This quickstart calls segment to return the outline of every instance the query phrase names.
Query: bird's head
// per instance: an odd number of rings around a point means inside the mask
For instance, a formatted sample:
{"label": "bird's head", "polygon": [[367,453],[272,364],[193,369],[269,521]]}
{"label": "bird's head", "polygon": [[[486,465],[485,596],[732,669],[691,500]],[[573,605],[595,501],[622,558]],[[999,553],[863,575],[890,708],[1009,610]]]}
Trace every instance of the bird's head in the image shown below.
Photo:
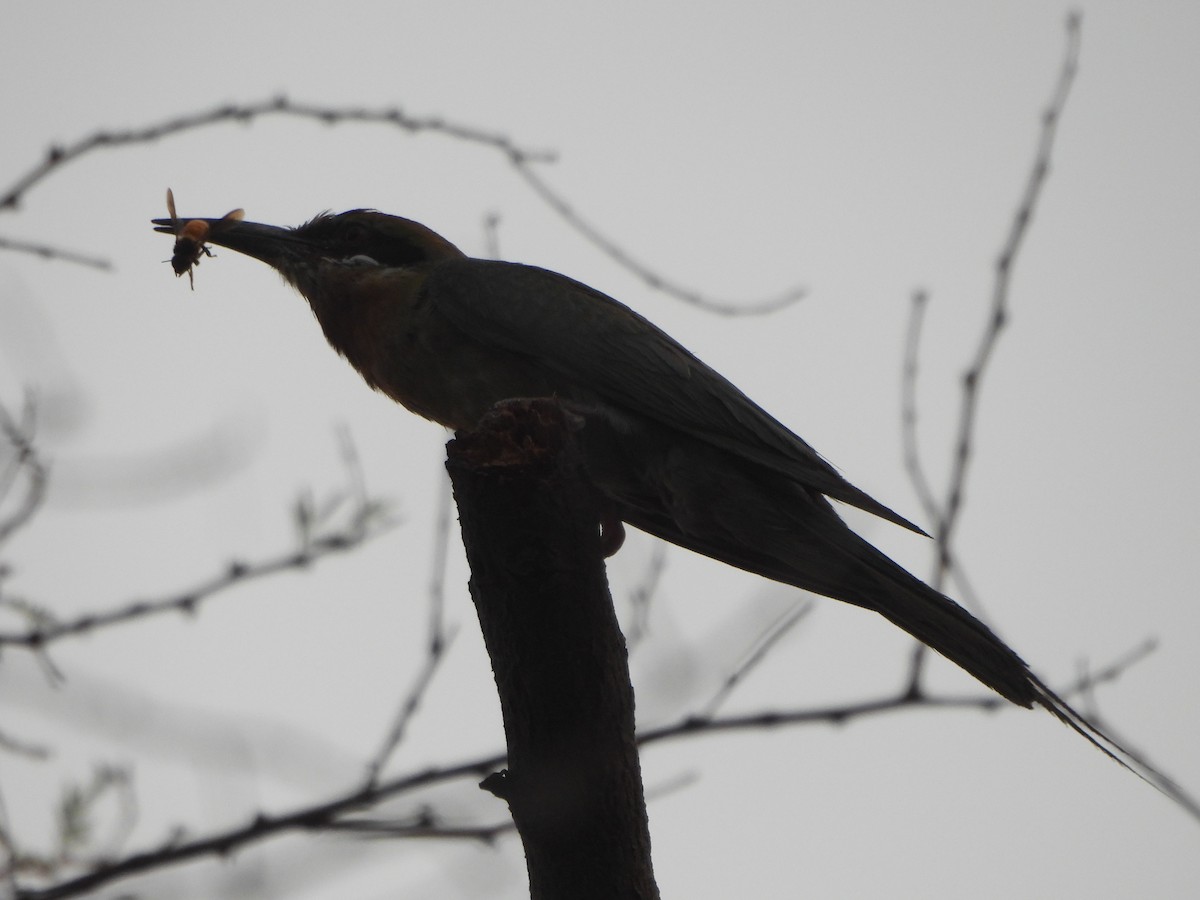
{"label": "bird's head", "polygon": [[330,287],[328,282],[356,271],[403,268],[412,269],[465,255],[458,248],[430,229],[414,221],[370,210],[358,209],[338,214],[322,213],[299,227],[289,228],[244,221],[234,217],[218,219],[197,219],[175,218],[152,220],[158,232],[180,235],[184,227],[199,236],[199,244],[210,243],[242,253],[270,265],[310,300]]}

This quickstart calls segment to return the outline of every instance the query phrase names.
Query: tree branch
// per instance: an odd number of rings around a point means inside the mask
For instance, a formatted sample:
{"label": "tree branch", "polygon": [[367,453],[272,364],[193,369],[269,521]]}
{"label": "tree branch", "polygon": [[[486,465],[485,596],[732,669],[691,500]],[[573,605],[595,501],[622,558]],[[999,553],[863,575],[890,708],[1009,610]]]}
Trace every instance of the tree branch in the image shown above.
{"label": "tree branch", "polygon": [[358,497],[347,524],[334,529],[324,528],[324,518],[331,514],[345,497],[340,493],[317,510],[310,500],[299,500],[294,514],[300,534],[300,548],[257,562],[232,561],[224,570],[189,589],[164,598],[132,602],[116,609],[92,613],[61,621],[49,616],[42,607],[32,611],[36,624],[27,631],[0,633],[0,647],[17,646],[37,650],[53,642],[155,615],[172,612],[194,614],[201,603],[233,587],[290,570],[304,569],[327,556],[352,550],[390,529],[397,523],[387,516],[380,502]]}
{"label": "tree branch", "polygon": [[[437,815],[429,810],[404,821],[342,818],[401,795],[471,777],[479,777],[507,763],[505,754],[493,754],[446,767],[432,768],[375,784],[358,786],[344,794],[280,814],[257,813],[244,825],[189,840],[182,839],[182,828],[162,846],[119,859],[97,861],[91,872],[41,888],[17,889],[16,900],[59,900],[82,895],[117,880],[208,856],[225,857],[263,840],[299,831],[333,831],[372,832],[397,838],[455,837],[487,841],[502,830],[502,826],[465,826],[454,830],[438,824]],[[960,697],[911,694],[906,690],[851,704],[726,716],[689,715],[670,725],[642,731],[637,736],[638,748],[670,740],[712,734],[811,725],[844,725],[856,720],[913,709],[1004,711],[1014,708],[993,694]],[[1087,693],[1096,685],[1113,680],[1144,658],[1150,647],[1144,644],[1113,662],[1093,671],[1058,691],[1063,697]],[[1200,819],[1200,802],[1180,790],[1179,804]]]}
{"label": "tree branch", "polygon": [[460,432],[448,447],[448,462],[472,576],[470,586],[499,692],[508,749],[509,769],[491,776],[481,785],[508,803],[525,851],[532,900],[632,898],[658,898],[649,855],[650,841],[634,730],[633,701],[626,651],[605,578],[600,527],[603,501],[583,475],[582,460],[571,433],[581,427],[580,419],[552,399],[502,403],[471,432]]}
{"label": "tree branch", "polygon": [[[914,293],[901,380],[902,434],[906,467],[925,512],[933,519],[936,559],[930,585],[944,593],[946,578],[956,570],[952,543],[960,518],[973,449],[981,386],[1002,331],[1008,321],[1008,299],[1012,273],[1048,175],[1057,127],[1066,105],[1077,70],[1081,38],[1081,17],[1075,12],[1067,15],[1065,52],[1052,96],[1045,111],[1034,157],[1020,201],[997,260],[989,313],[973,359],[962,378],[962,389],[952,465],[944,497],[941,501],[934,494],[921,462],[916,434],[918,416],[916,396],[917,358],[922,322],[929,295],[922,291]],[[927,649],[918,643],[911,654],[909,686],[915,690],[922,673]],[[974,614],[983,617],[977,603],[972,604]]]}

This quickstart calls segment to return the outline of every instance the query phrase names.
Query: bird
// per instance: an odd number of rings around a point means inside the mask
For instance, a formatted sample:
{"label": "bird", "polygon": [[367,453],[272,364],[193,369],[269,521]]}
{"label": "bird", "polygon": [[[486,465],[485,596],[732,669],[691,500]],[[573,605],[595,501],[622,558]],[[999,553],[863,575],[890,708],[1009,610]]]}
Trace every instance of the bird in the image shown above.
{"label": "bird", "polygon": [[[766,578],[876,612],[1018,707],[1042,706],[1111,756],[1112,742],[1044,683],[1015,651],[965,608],[917,578],[850,529],[830,501],[845,503],[922,535],[922,529],[853,485],[811,446],[649,320],[610,296],[564,275],[531,265],[470,257],[444,237],[415,221],[367,208],[334,214],[326,212],[293,229],[230,218],[189,220],[190,234],[268,264],[305,298],[329,343],[369,385],[418,415],[454,430],[471,429],[495,404],[514,398],[555,397],[584,423],[580,436],[588,476],[610,504],[616,519],[676,545]],[[181,220],[152,219],[157,231],[182,237]]]}

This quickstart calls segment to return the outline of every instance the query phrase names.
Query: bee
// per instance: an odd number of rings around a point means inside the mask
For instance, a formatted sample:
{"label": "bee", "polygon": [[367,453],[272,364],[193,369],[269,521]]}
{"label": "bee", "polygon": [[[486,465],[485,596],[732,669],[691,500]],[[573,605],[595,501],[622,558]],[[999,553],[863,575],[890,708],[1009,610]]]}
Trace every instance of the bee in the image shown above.
{"label": "bee", "polygon": [[226,222],[232,223],[240,221],[244,218],[244,209],[233,209],[211,226],[208,221],[196,219],[181,224],[177,214],[172,190],[168,187],[166,197],[168,212],[176,238],[170,263],[178,278],[187,272],[190,286],[194,290],[193,267],[199,264],[202,256],[213,257],[212,251],[204,244],[213,230],[219,228]]}

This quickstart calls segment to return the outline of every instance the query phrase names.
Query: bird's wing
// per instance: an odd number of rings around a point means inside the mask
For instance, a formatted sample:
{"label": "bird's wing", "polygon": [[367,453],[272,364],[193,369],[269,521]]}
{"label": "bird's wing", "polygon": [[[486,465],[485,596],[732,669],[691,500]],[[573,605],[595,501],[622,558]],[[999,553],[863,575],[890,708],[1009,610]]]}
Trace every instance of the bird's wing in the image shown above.
{"label": "bird's wing", "polygon": [[438,314],[476,341],[529,357],[561,376],[565,382],[581,385],[615,405],[774,470],[799,483],[923,534],[922,530],[849,483],[811,447],[747,397],[738,388],[649,321],[607,295],[557,273],[526,265],[474,259],[441,262],[430,274],[424,289]]}

